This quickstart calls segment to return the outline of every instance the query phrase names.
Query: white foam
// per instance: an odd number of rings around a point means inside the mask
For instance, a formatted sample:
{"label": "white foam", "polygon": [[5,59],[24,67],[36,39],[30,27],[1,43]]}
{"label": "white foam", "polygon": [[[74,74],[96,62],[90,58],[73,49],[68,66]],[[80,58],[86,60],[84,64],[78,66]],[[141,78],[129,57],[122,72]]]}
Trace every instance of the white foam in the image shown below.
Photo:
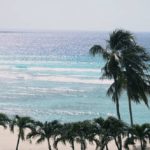
{"label": "white foam", "polygon": [[56,111],[52,110],[54,111],[49,111],[46,113],[51,114],[62,115],[75,116],[79,116],[77,115],[81,116],[84,115],[82,116],[87,115],[93,115],[100,116],[100,113],[99,112],[95,112],[87,111],[88,112],[80,111],[75,111],[67,110],[69,111],[63,110],[54,110]]}
{"label": "white foam", "polygon": [[55,68],[41,67],[31,67],[29,68],[28,69],[28,70],[35,71],[50,71],[63,72],[67,72],[65,71],[70,72],[100,72],[100,69],[89,69],[81,68],[83,69],[77,68]]}
{"label": "white foam", "polygon": [[78,89],[74,89],[62,87],[54,88],[44,88],[32,87],[28,87],[28,90],[33,91],[35,91],[41,93],[73,93],[80,92],[84,92],[84,90]]}
{"label": "white foam", "polygon": [[11,80],[16,79],[22,79],[27,80],[32,79],[32,76],[28,74],[24,73],[9,71],[4,71],[0,70],[0,79],[13,79]]}
{"label": "white foam", "polygon": [[114,81],[112,80],[106,79],[102,80],[98,79],[84,79],[74,78],[62,76],[45,76],[47,77],[43,76],[39,76],[34,78],[36,80],[46,81],[57,82],[73,83],[77,83],[90,84],[110,84]]}
{"label": "white foam", "polygon": [[106,79],[102,80],[98,79],[86,79],[69,76],[61,76],[63,75],[57,76],[52,76],[48,75],[44,76],[40,75],[36,76],[32,76],[31,74],[22,72],[6,71],[2,71],[1,69],[0,74],[0,80],[8,79],[15,80],[36,80],[41,81],[58,82],[71,83],[75,83],[92,84],[110,84],[114,81],[112,80]]}

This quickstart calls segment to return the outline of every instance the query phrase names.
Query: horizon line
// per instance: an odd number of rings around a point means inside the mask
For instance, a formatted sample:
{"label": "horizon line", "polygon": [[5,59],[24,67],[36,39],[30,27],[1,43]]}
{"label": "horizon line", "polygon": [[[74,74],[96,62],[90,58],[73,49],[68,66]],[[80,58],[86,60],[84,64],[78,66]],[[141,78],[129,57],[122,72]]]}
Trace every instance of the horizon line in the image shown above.
{"label": "horizon line", "polygon": [[22,33],[20,32],[25,33],[33,33],[44,32],[42,33],[47,32],[104,32],[106,33],[111,32],[117,29],[121,29],[129,31],[135,33],[150,33],[150,31],[139,31],[141,30],[137,31],[139,30],[134,31],[121,28],[117,28],[113,30],[86,30],[80,29],[82,30],[76,29],[67,29],[69,30],[65,29],[49,29],[51,30],[47,29],[8,29],[10,30],[6,29],[0,29],[0,33]]}

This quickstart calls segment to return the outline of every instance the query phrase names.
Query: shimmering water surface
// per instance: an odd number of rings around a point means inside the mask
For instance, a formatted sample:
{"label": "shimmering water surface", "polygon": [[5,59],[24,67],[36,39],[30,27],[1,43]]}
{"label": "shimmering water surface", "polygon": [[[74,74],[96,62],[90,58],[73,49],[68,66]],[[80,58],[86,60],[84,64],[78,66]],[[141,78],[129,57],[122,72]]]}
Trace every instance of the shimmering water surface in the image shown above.
{"label": "shimmering water surface", "polygon": [[[99,80],[101,73],[101,68],[104,64],[104,61],[98,57],[94,58],[89,55],[89,48],[95,44],[105,45],[105,41],[109,35],[108,33],[96,32],[42,32],[38,33],[32,32],[33,33],[18,32],[1,32],[0,35],[0,111],[12,115],[17,114],[30,116],[41,121],[57,119],[64,122],[90,119],[101,116],[106,117],[109,115],[116,115],[115,106],[110,97],[105,95],[111,81],[107,80]],[[150,110],[148,110],[144,104],[139,105],[133,104],[133,111],[135,122],[141,123],[150,121]],[[125,121],[129,121],[128,104],[126,94],[124,94],[120,100],[121,115]],[[136,33],[137,41],[149,51],[150,47],[150,33]]]}

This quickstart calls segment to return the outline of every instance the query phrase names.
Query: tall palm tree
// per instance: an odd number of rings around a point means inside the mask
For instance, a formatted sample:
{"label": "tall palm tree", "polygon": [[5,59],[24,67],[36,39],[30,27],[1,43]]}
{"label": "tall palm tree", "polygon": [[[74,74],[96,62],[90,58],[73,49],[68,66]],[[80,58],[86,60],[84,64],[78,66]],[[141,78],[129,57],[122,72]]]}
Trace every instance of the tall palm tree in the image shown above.
{"label": "tall palm tree", "polygon": [[[92,47],[90,51],[92,55],[98,54],[102,54],[103,57],[107,62],[104,67],[104,72],[103,76],[106,77],[110,77],[114,79],[114,83],[110,86],[107,92],[108,96],[112,95],[112,99],[116,102],[116,107],[117,111],[118,119],[120,119],[119,104],[119,99],[118,99],[121,93],[124,89],[127,90],[128,101],[129,105],[129,109],[131,124],[133,127],[133,118],[132,113],[131,100],[137,103],[139,103],[142,99],[148,107],[148,103],[147,94],[150,93],[150,76],[147,71],[148,71],[148,68],[147,61],[150,61],[150,57],[146,52],[144,48],[138,45],[135,41],[134,37],[130,32],[122,30],[116,30],[110,35],[110,39],[107,41],[107,45],[105,49],[100,46],[96,45]],[[114,58],[111,56],[115,54]]]}
{"label": "tall palm tree", "polygon": [[128,149],[128,144],[131,144],[132,141],[132,144],[135,144],[134,141],[139,140],[140,142],[141,150],[146,150],[147,144],[147,140],[149,140],[150,136],[150,124],[145,124],[147,123],[141,125],[137,125],[139,124],[134,125],[128,129],[129,134],[133,135],[130,137],[128,135],[128,137],[125,142],[126,149],[127,147]]}
{"label": "tall palm tree", "polygon": [[[133,119],[132,110],[131,101],[138,103],[140,103],[142,100],[148,107],[148,99],[147,95],[150,94],[150,77],[149,70],[148,61],[150,61],[150,56],[143,47],[140,46],[133,40],[130,45],[127,46],[120,50],[120,57],[119,55],[120,62],[120,66],[122,71],[122,75],[120,77],[118,81],[118,90],[122,91],[124,88],[127,92],[128,99],[130,118],[131,126],[133,126]],[[109,95],[113,95],[114,91],[112,90],[116,87],[113,85],[109,88],[108,93]],[[130,33],[132,37],[132,35],[130,32],[129,35]]]}
{"label": "tall palm tree", "polygon": [[103,73],[102,77],[110,78],[114,80],[114,84],[113,82],[114,87],[113,94],[112,98],[113,100],[116,104],[117,115],[119,120],[121,120],[120,112],[119,107],[119,98],[120,92],[118,89],[118,81],[121,74],[120,59],[120,49],[122,49],[126,47],[127,46],[131,45],[131,44],[134,39],[132,35],[129,32],[121,30],[117,30],[110,34],[109,40],[105,41],[107,42],[106,48],[104,48],[100,45],[94,45],[90,50],[90,54],[94,56],[97,54],[100,54],[106,62],[106,63],[103,68]]}
{"label": "tall palm tree", "polygon": [[118,77],[121,71],[120,70],[119,66],[118,57],[115,51],[111,51],[111,52],[107,50],[105,50],[101,47],[99,46],[95,46],[91,48],[91,51],[90,49],[91,54],[95,55],[97,53],[101,53],[103,54],[103,58],[105,58],[107,62],[106,63],[104,67],[103,68],[104,74],[103,72],[103,77],[113,78],[114,80],[114,85],[115,87],[114,92],[114,96],[112,98],[115,103],[116,103],[116,107],[118,119],[121,119],[119,107],[119,95],[117,87],[118,87]]}
{"label": "tall palm tree", "polygon": [[[114,81],[113,83],[108,90],[108,95],[112,95],[112,99],[116,104],[116,108],[118,119],[121,120],[120,112],[119,99],[121,93],[123,88],[122,87],[123,83],[122,76],[122,69],[121,65],[120,54],[121,50],[133,45],[134,41],[134,37],[127,31],[119,30],[115,30],[114,32],[110,34],[109,40],[105,41],[107,42],[106,48],[104,48],[100,45],[94,45],[90,50],[90,54],[94,56],[97,54],[100,54],[106,62],[106,63],[103,68],[103,73],[102,77],[109,78],[113,79]],[[120,145],[122,144],[121,139],[121,137],[119,137]],[[120,147],[122,147],[121,145]]]}
{"label": "tall palm tree", "polygon": [[149,61],[150,59],[149,54],[147,54],[144,48],[140,46],[135,43],[135,44],[127,48],[122,51],[122,66],[124,69],[125,84],[126,84],[125,88],[127,92],[129,108],[130,118],[131,126],[133,126],[133,119],[131,101],[138,103],[140,103],[142,100],[148,107],[148,99],[147,94],[150,94],[150,76],[148,72],[149,67],[148,66],[147,61]]}
{"label": "tall palm tree", "polygon": [[36,122],[35,125],[34,131],[33,129],[27,136],[27,139],[36,138],[38,138],[37,141],[38,144],[46,140],[47,140],[48,145],[48,149],[51,150],[52,148],[51,149],[50,139],[55,136],[56,133],[57,135],[58,130],[60,127],[60,123],[57,121],[55,120],[51,122],[47,122],[47,121],[44,123],[40,122]]}
{"label": "tall palm tree", "polygon": [[7,125],[10,121],[10,120],[6,114],[0,113],[0,126],[3,126],[5,129],[7,126]]}
{"label": "tall palm tree", "polygon": [[33,128],[33,123],[34,121],[29,117],[23,117],[16,115],[12,121],[10,123],[10,129],[13,133],[14,132],[14,128],[15,126],[19,128],[18,138],[16,148],[16,150],[18,150],[20,139],[23,140],[25,140],[25,129],[28,129],[26,128],[31,129]]}

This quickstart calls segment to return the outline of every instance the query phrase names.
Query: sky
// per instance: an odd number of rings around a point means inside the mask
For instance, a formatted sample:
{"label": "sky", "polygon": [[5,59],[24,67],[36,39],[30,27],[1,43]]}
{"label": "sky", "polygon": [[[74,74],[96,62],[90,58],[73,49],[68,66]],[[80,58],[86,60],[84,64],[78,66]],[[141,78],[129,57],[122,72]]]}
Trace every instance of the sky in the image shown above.
{"label": "sky", "polygon": [[89,31],[108,31],[113,30],[117,28],[127,29],[133,31],[150,31],[150,0],[0,0],[0,30],[84,30]]}

